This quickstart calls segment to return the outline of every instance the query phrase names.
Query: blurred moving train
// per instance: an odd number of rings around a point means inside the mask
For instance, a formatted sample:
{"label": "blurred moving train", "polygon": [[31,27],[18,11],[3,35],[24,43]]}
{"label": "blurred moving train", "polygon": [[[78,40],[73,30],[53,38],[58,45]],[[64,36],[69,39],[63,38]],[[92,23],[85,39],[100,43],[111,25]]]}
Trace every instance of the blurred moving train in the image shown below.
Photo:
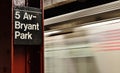
{"label": "blurred moving train", "polygon": [[114,18],[90,23],[83,26],[73,28],[72,31],[72,32],[65,34],[51,36],[47,36],[54,33],[58,33],[62,31],[60,30],[55,31],[55,30],[45,33],[45,73],[120,73],[120,18],[118,17],[116,18]]}
{"label": "blurred moving train", "polygon": [[[49,71],[54,71],[49,73],[54,73],[52,72],[58,73],[119,73],[120,71],[120,62],[119,64],[120,58],[120,23],[120,19],[116,19],[114,20],[103,22],[93,24],[80,27],[74,28],[74,32],[72,33],[61,35],[54,36],[46,38],[45,39],[45,51],[46,63],[47,67],[49,65],[50,67],[48,68],[51,68],[45,71]],[[54,69],[51,69],[52,68]]]}

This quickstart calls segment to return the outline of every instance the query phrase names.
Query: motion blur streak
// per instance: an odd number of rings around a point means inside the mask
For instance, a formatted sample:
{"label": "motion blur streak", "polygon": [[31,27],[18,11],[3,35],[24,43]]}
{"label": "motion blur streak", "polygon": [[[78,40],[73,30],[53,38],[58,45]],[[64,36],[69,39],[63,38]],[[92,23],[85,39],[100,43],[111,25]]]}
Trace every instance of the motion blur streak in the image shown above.
{"label": "motion blur streak", "polygon": [[80,27],[78,27],[74,28],[73,33],[59,35],[51,36],[45,36],[45,73],[120,73],[120,33],[120,19],[116,19],[114,20],[104,21]]}

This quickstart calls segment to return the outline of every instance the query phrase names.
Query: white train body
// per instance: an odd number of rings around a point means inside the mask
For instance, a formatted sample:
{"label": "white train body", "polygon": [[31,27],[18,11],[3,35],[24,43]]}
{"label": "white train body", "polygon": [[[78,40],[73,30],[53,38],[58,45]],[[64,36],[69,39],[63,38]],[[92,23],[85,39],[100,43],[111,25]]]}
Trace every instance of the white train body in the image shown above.
{"label": "white train body", "polygon": [[46,73],[120,73],[120,19],[116,19],[114,20],[104,21],[95,23],[88,25],[80,27],[74,28],[73,33],[66,34],[62,35],[58,35],[49,37],[45,37],[45,48],[46,66],[50,65],[48,66],[50,67],[46,67]]}

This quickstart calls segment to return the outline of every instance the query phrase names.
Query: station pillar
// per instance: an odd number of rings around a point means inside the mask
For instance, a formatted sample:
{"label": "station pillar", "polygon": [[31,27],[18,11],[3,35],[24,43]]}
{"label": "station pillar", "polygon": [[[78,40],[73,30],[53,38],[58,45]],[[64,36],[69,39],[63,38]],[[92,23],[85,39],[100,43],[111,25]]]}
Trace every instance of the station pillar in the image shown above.
{"label": "station pillar", "polygon": [[0,73],[44,73],[44,47],[43,26],[44,28],[43,21],[43,16],[44,18],[43,9],[43,1],[41,0],[1,0],[0,3],[0,22],[1,20],[0,29]]}

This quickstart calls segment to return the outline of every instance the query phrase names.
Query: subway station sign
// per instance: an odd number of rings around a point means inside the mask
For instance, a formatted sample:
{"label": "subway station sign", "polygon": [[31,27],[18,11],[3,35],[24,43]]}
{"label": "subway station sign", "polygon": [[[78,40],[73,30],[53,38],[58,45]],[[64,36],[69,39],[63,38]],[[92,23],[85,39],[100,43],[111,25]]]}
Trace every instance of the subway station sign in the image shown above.
{"label": "subway station sign", "polygon": [[41,10],[37,8],[27,7],[15,7],[14,10],[14,44],[19,45],[40,45],[42,41],[42,14]]}

